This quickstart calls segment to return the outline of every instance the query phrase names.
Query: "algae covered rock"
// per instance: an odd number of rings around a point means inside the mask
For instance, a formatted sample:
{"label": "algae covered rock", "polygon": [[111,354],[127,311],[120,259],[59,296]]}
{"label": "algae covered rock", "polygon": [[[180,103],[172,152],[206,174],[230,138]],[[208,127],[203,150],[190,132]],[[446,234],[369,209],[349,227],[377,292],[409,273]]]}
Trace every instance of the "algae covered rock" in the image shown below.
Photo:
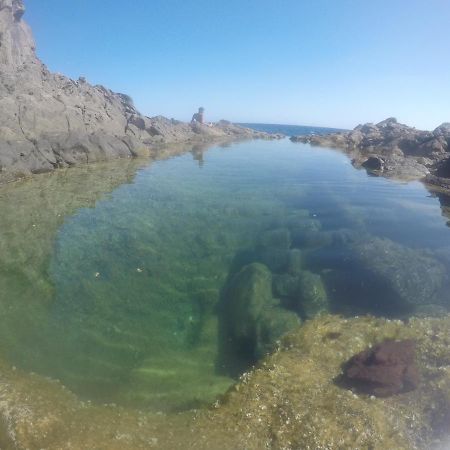
{"label": "algae covered rock", "polygon": [[[249,373],[245,373],[223,399],[207,410],[178,414],[154,414],[115,407],[82,402],[56,382],[9,368],[0,361],[0,444],[2,448],[42,448],[56,450],[62,448],[128,450],[155,448],[175,450],[196,449],[238,449],[259,450],[264,448],[278,450],[329,449],[417,450],[444,449],[450,438],[450,316],[433,319],[412,319],[408,323],[370,317],[348,319],[327,315],[310,321],[282,339],[280,348]],[[416,360],[422,379],[419,389],[388,398],[375,398],[368,395],[360,395],[339,385],[336,380],[342,373],[342,366],[348,359],[369,347],[388,340],[409,340],[416,341]]]}
{"label": "algae covered rock", "polygon": [[266,266],[258,263],[254,263],[244,267],[241,271],[234,276],[226,289],[223,319],[226,323],[227,334],[237,351],[247,351],[250,357],[257,359],[272,350],[277,339],[299,323],[297,316],[293,313],[278,307],[279,302],[272,297],[272,275]]}
{"label": "algae covered rock", "polygon": [[320,275],[307,271],[303,270],[294,275],[287,273],[273,276],[273,291],[275,295],[287,300],[287,303],[303,317],[310,319],[321,313],[329,311],[329,303],[327,293],[323,282]]}
{"label": "algae covered rock", "polygon": [[370,348],[352,357],[345,365],[343,377],[343,382],[347,385],[355,388],[361,392],[370,394],[380,397],[386,397],[415,389],[419,383],[419,378],[418,370],[415,363],[415,342],[411,340],[396,341],[388,340],[372,348]]}
{"label": "algae covered rock", "polygon": [[302,271],[299,275],[299,284],[298,295],[296,305],[306,318],[310,319],[321,313],[329,311],[329,306],[328,297],[320,275],[315,274],[308,271]]}
{"label": "algae covered rock", "polygon": [[341,239],[335,239],[333,244],[316,251],[310,257],[309,263],[317,270],[326,271],[326,280],[328,291],[333,293],[333,302],[338,305],[351,304],[350,309],[357,309],[362,313],[374,313],[392,316],[401,316],[413,312],[424,305],[438,305],[445,300],[445,287],[448,282],[445,265],[422,250],[409,248],[386,238],[380,238],[369,235],[363,236],[356,235]]}
{"label": "algae covered rock", "polygon": [[[449,440],[450,419],[450,315],[440,319],[414,319],[409,323],[366,317],[347,319],[336,316],[321,316],[283,338],[281,348],[263,361],[257,369],[244,375],[219,408],[209,419],[220,423],[223,428],[233,429],[233,436],[227,436],[238,448],[307,449],[404,449],[431,449],[431,442]],[[419,389],[384,399],[359,394],[341,386],[337,381],[347,360],[367,348],[388,340],[412,340],[416,342],[417,362],[422,379]]]}

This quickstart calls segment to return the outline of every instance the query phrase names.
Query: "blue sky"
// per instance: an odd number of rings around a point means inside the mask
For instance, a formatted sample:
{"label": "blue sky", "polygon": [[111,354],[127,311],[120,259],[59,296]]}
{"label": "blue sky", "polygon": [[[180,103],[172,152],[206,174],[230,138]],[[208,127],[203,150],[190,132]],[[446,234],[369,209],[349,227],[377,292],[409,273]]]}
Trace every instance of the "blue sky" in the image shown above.
{"label": "blue sky", "polygon": [[198,106],[205,106],[208,120],[228,119],[233,121],[300,124],[351,128],[362,122],[375,122],[391,116],[418,128],[431,129],[450,118],[450,0],[120,0],[25,0],[27,8],[26,19],[33,27],[39,55],[51,70],[67,74],[74,79],[84,75],[90,82],[103,84],[111,89],[131,95],[139,109],[146,115],[163,115],[187,121]]}

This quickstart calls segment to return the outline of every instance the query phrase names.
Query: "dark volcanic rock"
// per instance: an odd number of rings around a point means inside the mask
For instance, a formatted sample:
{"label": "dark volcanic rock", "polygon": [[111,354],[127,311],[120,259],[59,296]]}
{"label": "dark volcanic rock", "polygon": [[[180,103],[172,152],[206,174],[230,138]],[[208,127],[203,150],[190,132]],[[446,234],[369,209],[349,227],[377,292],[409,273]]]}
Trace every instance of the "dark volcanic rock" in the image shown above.
{"label": "dark volcanic rock", "polygon": [[419,373],[415,363],[415,343],[411,340],[406,340],[402,341],[386,341],[371,349],[361,352],[350,359],[344,366],[344,377],[343,381],[348,385],[364,393],[381,397],[386,397],[413,390],[419,385]]}
{"label": "dark volcanic rock", "polygon": [[290,139],[294,142],[300,142],[320,146],[339,148],[344,150],[352,157],[354,165],[358,167],[365,167],[371,171],[375,171],[384,176],[406,179],[419,179],[432,172],[445,160],[449,158],[450,140],[450,124],[444,123],[433,131],[422,131],[397,122],[396,118],[389,118],[377,124],[370,123],[357,126],[353,131],[321,135],[294,136]]}
{"label": "dark volcanic rock", "polygon": [[125,94],[116,93],[100,85],[94,86],[88,83],[84,77],[74,80],[60,74],[51,73],[35,54],[35,45],[30,28],[22,19],[25,10],[23,0],[0,0],[0,182],[7,182],[30,174],[43,172],[80,163],[99,161],[114,158],[153,154],[163,144],[191,141],[209,141],[234,138],[270,138],[269,134],[254,131],[225,122],[214,125],[192,125],[160,117],[151,118],[141,115],[135,107],[131,98]]}

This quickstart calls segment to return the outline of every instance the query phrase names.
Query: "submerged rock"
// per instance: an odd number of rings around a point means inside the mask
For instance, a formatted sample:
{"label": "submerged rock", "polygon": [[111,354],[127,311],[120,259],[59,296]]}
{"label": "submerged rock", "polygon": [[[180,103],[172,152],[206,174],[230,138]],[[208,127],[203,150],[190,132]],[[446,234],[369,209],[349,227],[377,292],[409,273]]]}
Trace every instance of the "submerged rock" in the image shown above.
{"label": "submerged rock", "polygon": [[378,397],[386,397],[397,394],[411,391],[417,387],[419,383],[419,373],[415,363],[415,343],[411,340],[404,340],[402,341],[386,341],[373,348],[364,351],[354,356],[345,364],[344,375],[344,379],[348,385],[364,393],[374,395]]}
{"label": "submerged rock", "polygon": [[295,275],[287,274],[275,275],[273,278],[273,291],[275,296],[286,299],[288,304],[303,317],[306,319],[312,319],[317,315],[324,312],[329,312],[329,302],[325,287],[322,281],[321,276],[308,271],[298,271]]}
{"label": "submerged rock", "polygon": [[355,236],[351,239],[335,240],[333,245],[321,249],[312,254],[309,262],[318,270],[334,269],[328,272],[326,276],[328,291],[332,292],[338,305],[351,303],[362,309],[360,312],[395,315],[409,314],[421,305],[442,303],[447,277],[446,268],[442,263],[422,250],[409,248],[385,238],[369,236]]}
{"label": "submerged rock", "polygon": [[298,296],[296,300],[296,306],[301,314],[307,319],[311,319],[321,313],[329,312],[329,306],[328,297],[320,275],[315,274],[308,271],[302,271],[299,275],[299,283]]}
{"label": "submerged rock", "polygon": [[253,263],[245,267],[233,277],[225,292],[223,309],[224,313],[222,318],[225,323],[227,338],[232,340],[232,346],[236,352],[245,352],[250,359],[257,360],[273,349],[276,342],[282,335],[300,323],[298,317],[293,313],[279,307],[279,302],[272,297],[272,275],[266,266],[258,263]]}

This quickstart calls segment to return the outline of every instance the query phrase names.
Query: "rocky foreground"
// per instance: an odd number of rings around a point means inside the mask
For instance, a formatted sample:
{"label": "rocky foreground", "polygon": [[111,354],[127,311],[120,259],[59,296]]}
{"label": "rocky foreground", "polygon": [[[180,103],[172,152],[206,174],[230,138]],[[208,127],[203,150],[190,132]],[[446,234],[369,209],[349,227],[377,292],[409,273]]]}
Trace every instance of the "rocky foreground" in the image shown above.
{"label": "rocky foreground", "polygon": [[268,134],[253,131],[222,121],[212,126],[198,124],[192,125],[160,116],[151,118],[144,116],[134,107],[132,99],[126,95],[114,92],[100,85],[93,86],[82,77],[75,81],[63,75],[51,73],[35,54],[35,45],[30,28],[22,19],[25,9],[22,0],[0,0],[0,183],[10,181],[34,173],[47,172],[56,168],[116,158],[153,154],[165,144],[239,138],[269,138]]}
{"label": "rocky foreground", "polygon": [[[313,320],[284,338],[275,352],[261,362],[258,368],[242,376],[240,381],[209,411],[165,415],[133,411],[113,406],[97,406],[82,402],[56,382],[0,364],[0,446],[4,449],[121,449],[206,449],[210,450],[247,449],[391,449],[403,450],[426,449],[448,449],[450,420],[450,323],[448,315],[438,319],[413,319],[407,323],[367,317],[350,319],[326,315]],[[386,398],[363,394],[341,385],[339,381],[345,362],[354,355],[381,342],[391,339],[416,343],[415,357],[420,378],[418,387],[405,393]]]}
{"label": "rocky foreground", "polygon": [[353,131],[336,133],[325,135],[313,135],[297,136],[290,138],[294,142],[300,142],[320,146],[342,149],[352,157],[355,166],[364,168],[378,175],[402,179],[418,179],[425,178],[429,183],[448,184],[445,179],[450,176],[446,167],[450,156],[450,123],[444,123],[433,131],[422,131],[397,122],[396,118],[389,118],[377,124],[370,123],[357,126]]}

